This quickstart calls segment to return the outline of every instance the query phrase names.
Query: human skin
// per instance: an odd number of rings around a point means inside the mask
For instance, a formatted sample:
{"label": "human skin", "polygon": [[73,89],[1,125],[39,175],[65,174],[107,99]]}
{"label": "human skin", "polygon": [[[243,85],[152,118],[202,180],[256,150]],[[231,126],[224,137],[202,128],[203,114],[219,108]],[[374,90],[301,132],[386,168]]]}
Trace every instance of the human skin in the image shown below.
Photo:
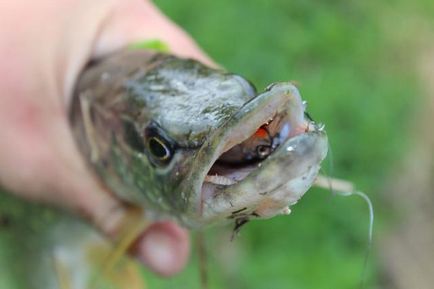
{"label": "human skin", "polygon": [[[159,39],[169,46],[171,52],[180,56],[195,58],[209,65],[214,64],[198,47],[189,36],[159,11],[149,0],[41,0],[37,1],[19,0],[6,0],[0,3],[0,186],[26,200],[58,206],[79,215],[112,239],[117,239],[121,222],[125,218],[128,205],[124,203],[102,187],[85,165],[75,145],[67,118],[72,89],[80,72],[89,60],[101,57],[133,42]],[[165,277],[179,272],[184,266],[189,256],[189,237],[185,230],[171,222],[159,222],[149,226],[139,239],[134,254],[153,271]]]}

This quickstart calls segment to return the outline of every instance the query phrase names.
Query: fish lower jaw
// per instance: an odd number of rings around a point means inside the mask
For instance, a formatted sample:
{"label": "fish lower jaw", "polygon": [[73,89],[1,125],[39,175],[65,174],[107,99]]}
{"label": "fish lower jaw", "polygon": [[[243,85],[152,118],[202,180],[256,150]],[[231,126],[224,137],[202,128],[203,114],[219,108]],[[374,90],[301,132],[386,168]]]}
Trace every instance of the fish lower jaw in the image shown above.
{"label": "fish lower jaw", "polygon": [[290,213],[290,207],[296,203],[312,185],[319,171],[321,162],[325,158],[327,151],[327,138],[324,132],[311,132],[302,134],[290,139],[279,147],[270,157],[255,166],[251,166],[240,172],[233,172],[227,175],[207,175],[202,187],[202,202],[201,219],[207,223],[212,223],[224,219],[229,220],[242,218],[244,219],[269,218],[277,215]]}
{"label": "fish lower jaw", "polygon": [[[303,196],[311,186],[317,175],[321,166],[317,165],[308,168],[305,172],[301,173],[298,177],[290,179],[280,184],[275,183],[273,189],[264,191],[258,190],[247,191],[243,194],[232,195],[223,193],[205,200],[203,210],[202,220],[208,223],[217,222],[222,219],[230,220],[245,219],[267,219],[279,215],[289,215],[291,212],[291,206],[295,205]],[[209,183],[205,186],[216,186]]]}

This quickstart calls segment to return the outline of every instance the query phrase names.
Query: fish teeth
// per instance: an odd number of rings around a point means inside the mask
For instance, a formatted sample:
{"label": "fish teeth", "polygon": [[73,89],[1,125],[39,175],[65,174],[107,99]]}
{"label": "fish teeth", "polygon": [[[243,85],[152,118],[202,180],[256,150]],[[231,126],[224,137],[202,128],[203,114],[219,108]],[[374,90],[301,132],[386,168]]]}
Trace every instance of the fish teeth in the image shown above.
{"label": "fish teeth", "polygon": [[218,175],[207,175],[205,178],[205,182],[207,182],[219,185],[226,185],[226,186],[235,184],[237,182],[233,180],[224,176]]}

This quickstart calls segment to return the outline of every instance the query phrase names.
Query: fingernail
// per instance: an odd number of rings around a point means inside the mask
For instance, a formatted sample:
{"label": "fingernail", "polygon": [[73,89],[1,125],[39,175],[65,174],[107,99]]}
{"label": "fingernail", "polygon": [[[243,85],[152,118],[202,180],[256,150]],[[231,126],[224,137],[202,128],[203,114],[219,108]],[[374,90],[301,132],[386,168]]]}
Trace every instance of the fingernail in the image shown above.
{"label": "fingernail", "polygon": [[165,275],[171,274],[171,273],[176,265],[176,245],[171,237],[167,234],[160,232],[152,232],[143,237],[140,246],[140,257],[141,261],[148,265],[151,269],[160,274]]}

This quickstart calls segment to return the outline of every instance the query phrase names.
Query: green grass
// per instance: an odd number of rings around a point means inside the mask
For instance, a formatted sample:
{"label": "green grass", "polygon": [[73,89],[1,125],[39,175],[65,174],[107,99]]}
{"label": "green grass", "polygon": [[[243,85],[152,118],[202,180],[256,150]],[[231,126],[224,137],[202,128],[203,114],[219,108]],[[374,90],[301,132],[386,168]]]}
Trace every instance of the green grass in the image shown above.
{"label": "green grass", "polygon": [[[389,171],[400,159],[409,143],[406,136],[417,105],[422,101],[422,94],[418,84],[413,63],[424,43],[427,19],[434,10],[434,5],[429,1],[409,3],[405,1],[306,1],[266,0],[234,1],[229,0],[181,1],[157,0],[157,5],[192,35],[210,56],[227,69],[247,77],[261,90],[271,81],[296,80],[314,118],[326,124],[333,156],[331,172],[327,162],[324,168],[333,175],[353,181],[373,199],[377,217],[375,234],[379,235],[388,224],[390,209],[382,197],[382,190]],[[344,289],[355,288],[359,285],[367,243],[368,208],[362,200],[355,198],[330,197],[330,192],[313,188],[294,208],[291,216],[249,223],[241,232],[241,236],[232,243],[221,236],[223,229],[206,230],[209,246],[211,288],[247,288]],[[150,288],[199,288],[197,261],[193,261],[184,273],[174,279],[164,280],[145,272]],[[380,261],[375,241],[366,274],[366,288],[380,288]]]}

